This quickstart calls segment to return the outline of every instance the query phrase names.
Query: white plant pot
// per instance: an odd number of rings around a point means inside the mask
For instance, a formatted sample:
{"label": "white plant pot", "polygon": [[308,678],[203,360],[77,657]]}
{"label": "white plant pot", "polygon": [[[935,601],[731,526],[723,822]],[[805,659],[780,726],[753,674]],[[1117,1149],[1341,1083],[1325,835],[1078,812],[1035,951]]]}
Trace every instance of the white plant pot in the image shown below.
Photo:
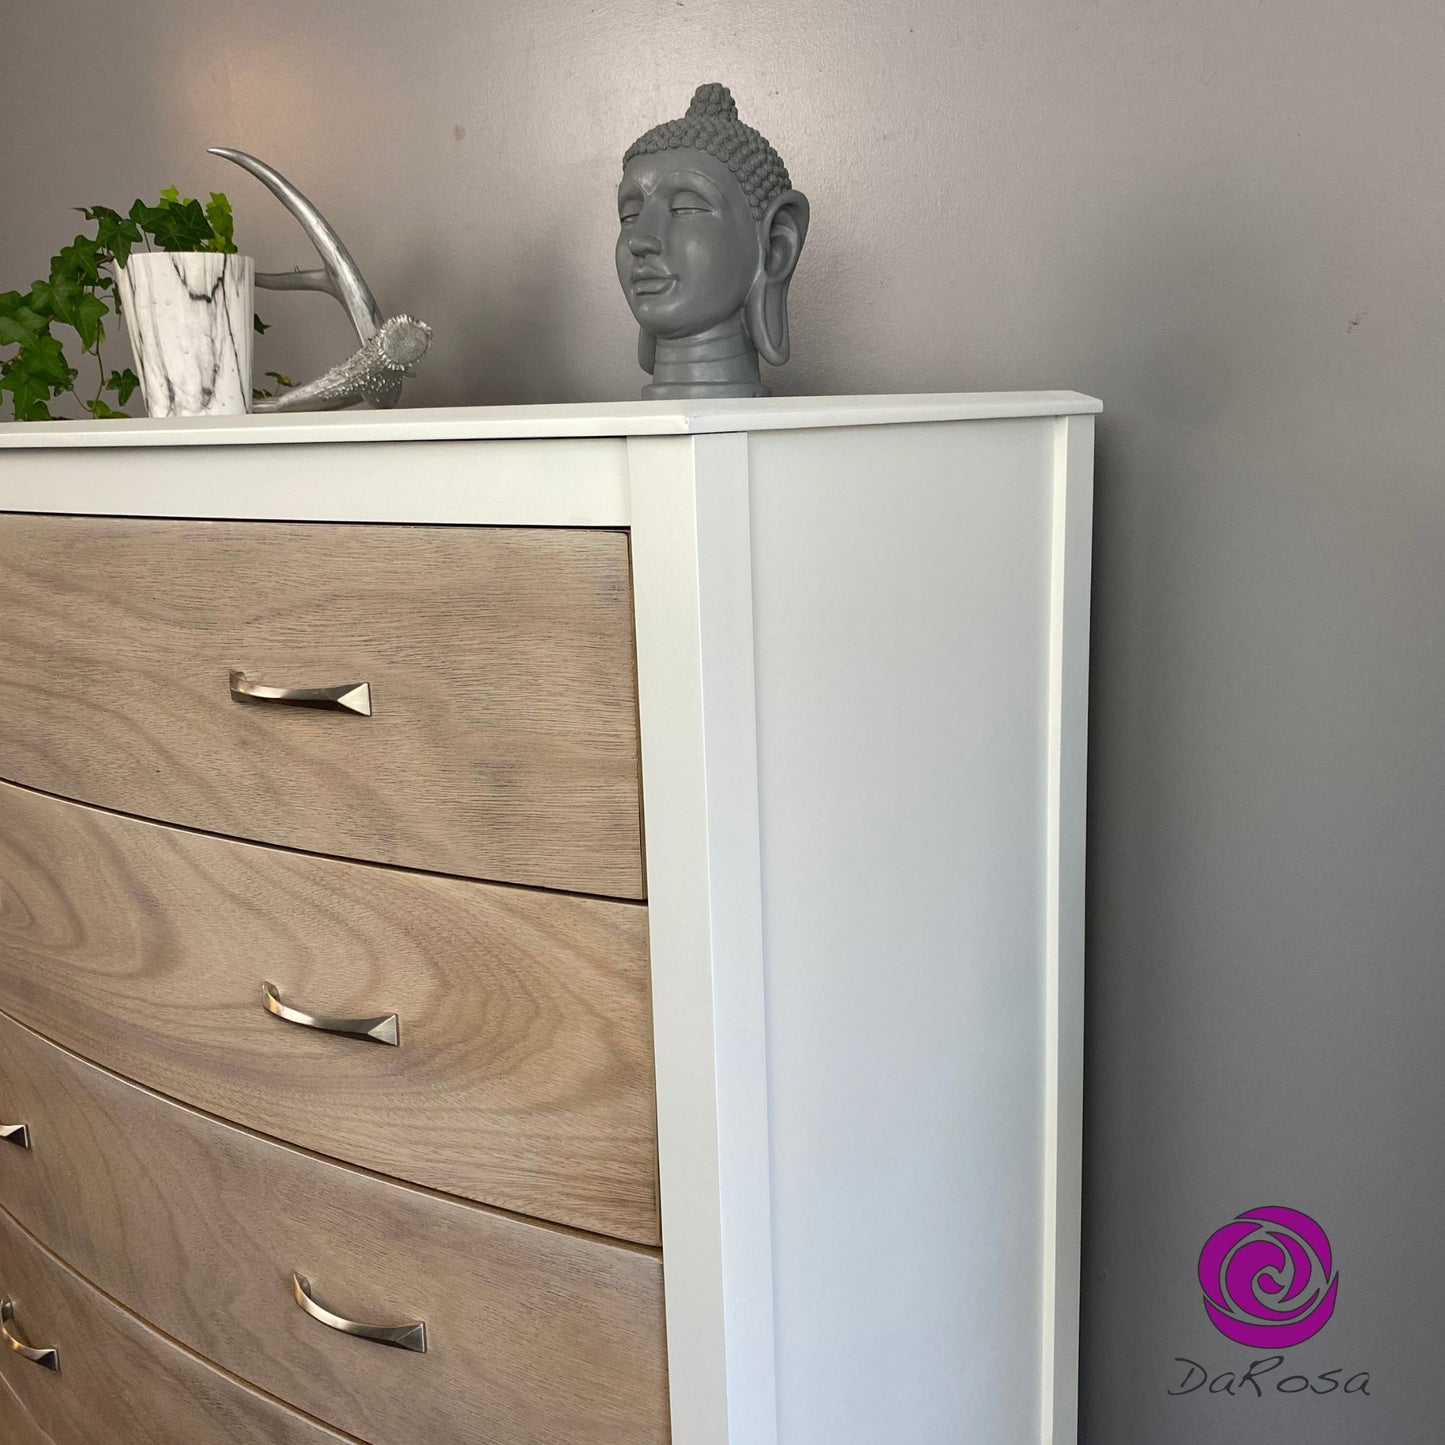
{"label": "white plant pot", "polygon": [[124,267],[116,267],[118,290],[147,410],[152,417],[244,414],[250,410],[254,306],[254,261],[237,254],[141,252],[132,254]]}

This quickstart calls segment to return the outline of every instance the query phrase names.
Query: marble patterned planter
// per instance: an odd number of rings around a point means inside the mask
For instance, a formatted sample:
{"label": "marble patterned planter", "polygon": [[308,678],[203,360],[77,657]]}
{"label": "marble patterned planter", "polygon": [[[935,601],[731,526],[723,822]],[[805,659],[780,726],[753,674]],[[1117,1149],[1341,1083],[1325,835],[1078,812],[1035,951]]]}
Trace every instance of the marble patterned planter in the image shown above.
{"label": "marble patterned planter", "polygon": [[200,252],[178,253],[133,253],[124,267],[117,267],[118,288],[146,408],[152,417],[244,414],[250,410],[253,339],[254,263],[251,257]]}

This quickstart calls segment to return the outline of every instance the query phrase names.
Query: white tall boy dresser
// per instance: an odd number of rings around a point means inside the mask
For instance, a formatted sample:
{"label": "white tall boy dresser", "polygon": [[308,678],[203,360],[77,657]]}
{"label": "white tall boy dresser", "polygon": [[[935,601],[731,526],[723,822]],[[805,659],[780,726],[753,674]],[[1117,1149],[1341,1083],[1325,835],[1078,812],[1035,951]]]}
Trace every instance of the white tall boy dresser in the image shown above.
{"label": "white tall boy dresser", "polygon": [[556,406],[0,427],[0,1441],[16,1445],[898,1445],[1063,1445],[1076,1439],[1085,740],[1094,401],[1070,392]]}

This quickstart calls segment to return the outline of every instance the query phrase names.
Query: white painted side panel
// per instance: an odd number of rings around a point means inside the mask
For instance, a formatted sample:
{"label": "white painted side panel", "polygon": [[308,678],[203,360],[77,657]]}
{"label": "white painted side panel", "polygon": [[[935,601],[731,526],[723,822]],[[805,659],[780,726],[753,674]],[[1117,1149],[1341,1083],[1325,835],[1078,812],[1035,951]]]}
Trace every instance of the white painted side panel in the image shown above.
{"label": "white painted side panel", "polygon": [[1040,1437],[1044,1445],[1076,1445],[1078,1422],[1084,1007],[1084,913],[1089,621],[1091,606],[1094,417],[1075,417],[1055,422],[1052,488],[1053,545],[1050,602],[1049,761],[1045,980],[1044,1287]]}
{"label": "white painted side panel", "polygon": [[1044,1315],[1045,996],[1054,444],[1057,422],[1045,418],[750,437],[754,612],[770,1096],[780,1445],[1019,1445],[1040,1440]]}

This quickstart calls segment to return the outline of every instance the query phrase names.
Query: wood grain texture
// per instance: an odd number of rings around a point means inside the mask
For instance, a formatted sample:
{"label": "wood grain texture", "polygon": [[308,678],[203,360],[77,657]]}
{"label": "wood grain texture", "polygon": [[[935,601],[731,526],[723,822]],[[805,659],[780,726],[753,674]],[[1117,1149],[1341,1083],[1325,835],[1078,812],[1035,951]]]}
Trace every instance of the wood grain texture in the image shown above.
{"label": "wood grain texture", "polygon": [[[78,1059],[0,1014],[0,1105],[33,1125],[34,1149],[0,1158],[0,1203],[95,1285],[200,1354],[309,1413],[376,1445],[656,1445],[669,1439],[660,1255],[517,1219],[326,1162],[174,1104]],[[429,1352],[417,1355],[336,1333],[303,1314],[291,1295],[291,1271],[303,1273],[328,1309],[364,1321],[424,1320]]]}
{"label": "wood grain texture", "polygon": [[[213,1113],[341,1159],[500,1207],[645,1244],[660,1243],[646,907],[642,905],[543,893],[343,862],[175,830],[0,784],[0,1008],[91,1060]],[[400,1015],[400,1047],[393,1048],[285,1023],[262,1008],[262,982],[274,981],[285,1001],[310,1012],[349,1016]]]}
{"label": "wood grain texture", "polygon": [[0,1373],[0,1440],[7,1445],[55,1445],[54,1439],[43,1432]]}
{"label": "wood grain texture", "polygon": [[344,1437],[224,1374],[167,1339],[106,1298],[66,1267],[0,1211],[0,1290],[16,1301],[17,1320],[29,1342],[59,1349],[60,1372],[46,1371],[0,1348],[0,1441],[5,1445],[344,1445]]}
{"label": "wood grain texture", "polygon": [[[627,536],[620,532],[557,529],[310,525],[5,515],[0,515],[0,777],[138,815],[314,851],[490,879],[620,897],[642,896],[638,747]],[[276,687],[371,682],[373,717],[233,702],[228,689],[231,670]]]}

